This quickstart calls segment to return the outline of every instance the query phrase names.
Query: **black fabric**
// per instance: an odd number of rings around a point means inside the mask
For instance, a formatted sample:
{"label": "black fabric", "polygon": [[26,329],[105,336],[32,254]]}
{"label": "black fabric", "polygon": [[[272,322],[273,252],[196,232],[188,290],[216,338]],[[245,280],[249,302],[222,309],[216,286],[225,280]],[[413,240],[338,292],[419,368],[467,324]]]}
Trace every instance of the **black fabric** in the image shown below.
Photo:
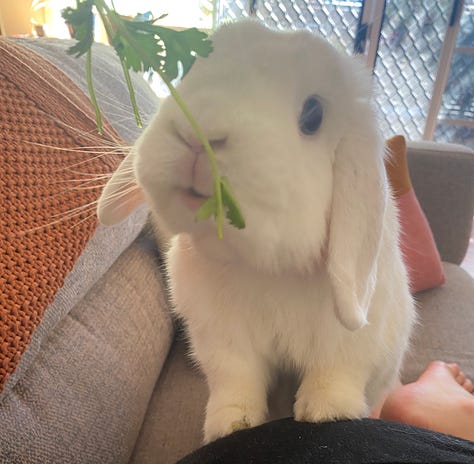
{"label": "black fabric", "polygon": [[250,429],[240,431],[202,447],[181,460],[177,464],[231,464],[235,463],[250,464],[312,464],[321,463],[325,464],[406,463],[467,463],[474,464],[474,442],[463,440],[450,436],[403,424],[372,419],[351,420],[320,424],[297,422],[289,418],[272,422]]}

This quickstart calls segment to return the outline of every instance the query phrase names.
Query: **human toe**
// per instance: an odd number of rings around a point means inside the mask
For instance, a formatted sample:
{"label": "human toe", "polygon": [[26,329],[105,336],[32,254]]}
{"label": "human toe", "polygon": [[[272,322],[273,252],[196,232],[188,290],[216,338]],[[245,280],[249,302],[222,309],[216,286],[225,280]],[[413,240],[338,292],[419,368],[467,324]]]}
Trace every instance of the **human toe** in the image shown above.
{"label": "human toe", "polygon": [[472,393],[474,389],[474,385],[472,381],[473,380],[466,378],[462,385],[464,389],[470,393]]}
{"label": "human toe", "polygon": [[461,374],[463,374],[459,365],[460,364],[454,363],[445,363],[441,361],[433,361],[435,362],[431,364],[436,364],[439,366],[443,365],[443,367],[447,367],[455,378],[459,376]]}

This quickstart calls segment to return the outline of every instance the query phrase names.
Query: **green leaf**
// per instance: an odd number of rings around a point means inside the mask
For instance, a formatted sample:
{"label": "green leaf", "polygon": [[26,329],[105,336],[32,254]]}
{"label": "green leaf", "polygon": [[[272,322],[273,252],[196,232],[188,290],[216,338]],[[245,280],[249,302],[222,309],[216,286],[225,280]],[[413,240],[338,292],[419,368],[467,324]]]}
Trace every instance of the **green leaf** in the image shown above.
{"label": "green leaf", "polygon": [[77,57],[87,53],[91,48],[94,38],[94,19],[92,11],[93,4],[93,0],[84,0],[82,1],[76,0],[76,9],[69,7],[62,10],[61,14],[65,21],[73,30],[74,37],[77,41],[77,43],[68,49],[68,53]]}
{"label": "green leaf", "polygon": [[207,34],[194,28],[178,31],[156,25],[156,20],[142,21],[131,20],[122,16],[108,13],[112,23],[121,21],[127,32],[126,34],[118,29],[113,41],[114,46],[122,58],[135,70],[141,70],[145,71],[151,68],[158,72],[164,72],[171,81],[179,75],[178,63],[182,64],[184,76],[188,71],[194,62],[196,55],[206,57],[212,50],[212,46]]}
{"label": "green leaf", "polygon": [[163,70],[171,81],[178,76],[178,62],[182,63],[183,71],[183,75],[186,75],[194,62],[197,55],[207,57],[212,50],[212,44],[205,33],[194,28],[178,31],[158,26],[154,26],[157,34],[163,42],[166,50],[166,58]]}
{"label": "green leaf", "polygon": [[151,21],[136,21],[125,18],[115,13],[111,12],[109,15],[110,22],[115,26],[115,32],[112,38],[112,44],[120,58],[128,68],[137,72],[152,69],[158,70],[163,67],[164,53],[165,50],[157,38],[154,31],[147,26],[153,25]]}
{"label": "green leaf", "polygon": [[245,228],[245,221],[238,204],[232,191],[228,179],[225,177],[221,177],[221,186],[222,198],[223,204],[226,210],[226,216],[231,224],[239,229]]}
{"label": "green leaf", "polygon": [[215,194],[208,199],[204,202],[198,210],[195,217],[196,220],[206,220],[213,216],[217,216],[217,199]]}
{"label": "green leaf", "polygon": [[[219,187],[221,191],[222,202],[226,212],[226,216],[230,223],[232,225],[240,229],[245,228],[245,221],[239,207],[234,195],[233,194],[228,180],[225,176],[219,179]],[[202,204],[197,213],[195,219],[198,220],[206,220],[213,216],[217,218],[217,212],[218,206],[216,193],[214,193],[206,202]]]}

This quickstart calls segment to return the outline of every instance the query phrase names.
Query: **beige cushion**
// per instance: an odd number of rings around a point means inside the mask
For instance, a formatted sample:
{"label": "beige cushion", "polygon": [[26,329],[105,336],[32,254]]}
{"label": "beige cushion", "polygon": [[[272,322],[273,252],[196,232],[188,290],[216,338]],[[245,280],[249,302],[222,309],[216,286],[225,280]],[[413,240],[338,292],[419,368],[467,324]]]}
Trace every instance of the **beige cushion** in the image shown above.
{"label": "beige cushion", "polygon": [[84,463],[117,464],[127,462],[132,451],[144,417],[152,390],[169,350],[173,335],[172,323],[166,308],[156,256],[148,240],[139,239],[118,259],[108,271],[43,340],[41,348],[34,362],[8,393],[0,405],[0,462],[12,464],[67,463]]}
{"label": "beige cushion", "polygon": [[190,363],[186,353],[186,345],[182,337],[174,344],[152,396],[141,432],[136,445],[130,464],[173,464],[180,458],[201,446],[205,406],[207,399],[207,388],[203,375]]}
{"label": "beige cushion", "polygon": [[466,146],[428,142],[407,142],[407,150],[409,170],[415,193],[428,220],[435,239],[436,244],[443,261],[460,264],[464,257],[468,246],[472,228],[472,220],[474,212],[474,151]]}
{"label": "beige cushion", "polygon": [[414,333],[411,349],[405,360],[402,379],[406,382],[414,380],[429,362],[438,359],[450,362],[458,362],[469,377],[474,378],[474,345],[472,341],[474,332],[474,279],[465,271],[456,265],[448,263],[443,263],[446,276],[446,282],[443,286],[417,294],[419,321]]}

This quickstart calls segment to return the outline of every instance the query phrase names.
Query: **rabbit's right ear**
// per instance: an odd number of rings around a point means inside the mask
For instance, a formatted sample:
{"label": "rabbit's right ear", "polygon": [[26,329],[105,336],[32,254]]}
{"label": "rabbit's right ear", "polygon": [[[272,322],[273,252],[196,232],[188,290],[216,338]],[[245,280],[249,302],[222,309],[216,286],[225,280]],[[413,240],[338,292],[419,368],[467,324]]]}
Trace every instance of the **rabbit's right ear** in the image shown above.
{"label": "rabbit's right ear", "polygon": [[368,130],[364,137],[346,136],[340,143],[337,149],[334,170],[334,187],[330,226],[330,234],[328,252],[328,268],[336,305],[336,313],[341,323],[349,330],[356,330],[367,324],[367,315],[370,303],[375,290],[378,256],[382,238],[388,190],[383,158],[384,148],[382,139],[375,133],[370,135]]}
{"label": "rabbit's right ear", "polygon": [[107,225],[113,225],[119,223],[127,217],[139,206],[146,201],[141,189],[137,184],[134,173],[133,160],[134,155],[132,150],[121,163],[118,168],[109,180],[105,186],[98,201],[97,208],[97,213],[100,223]]}

